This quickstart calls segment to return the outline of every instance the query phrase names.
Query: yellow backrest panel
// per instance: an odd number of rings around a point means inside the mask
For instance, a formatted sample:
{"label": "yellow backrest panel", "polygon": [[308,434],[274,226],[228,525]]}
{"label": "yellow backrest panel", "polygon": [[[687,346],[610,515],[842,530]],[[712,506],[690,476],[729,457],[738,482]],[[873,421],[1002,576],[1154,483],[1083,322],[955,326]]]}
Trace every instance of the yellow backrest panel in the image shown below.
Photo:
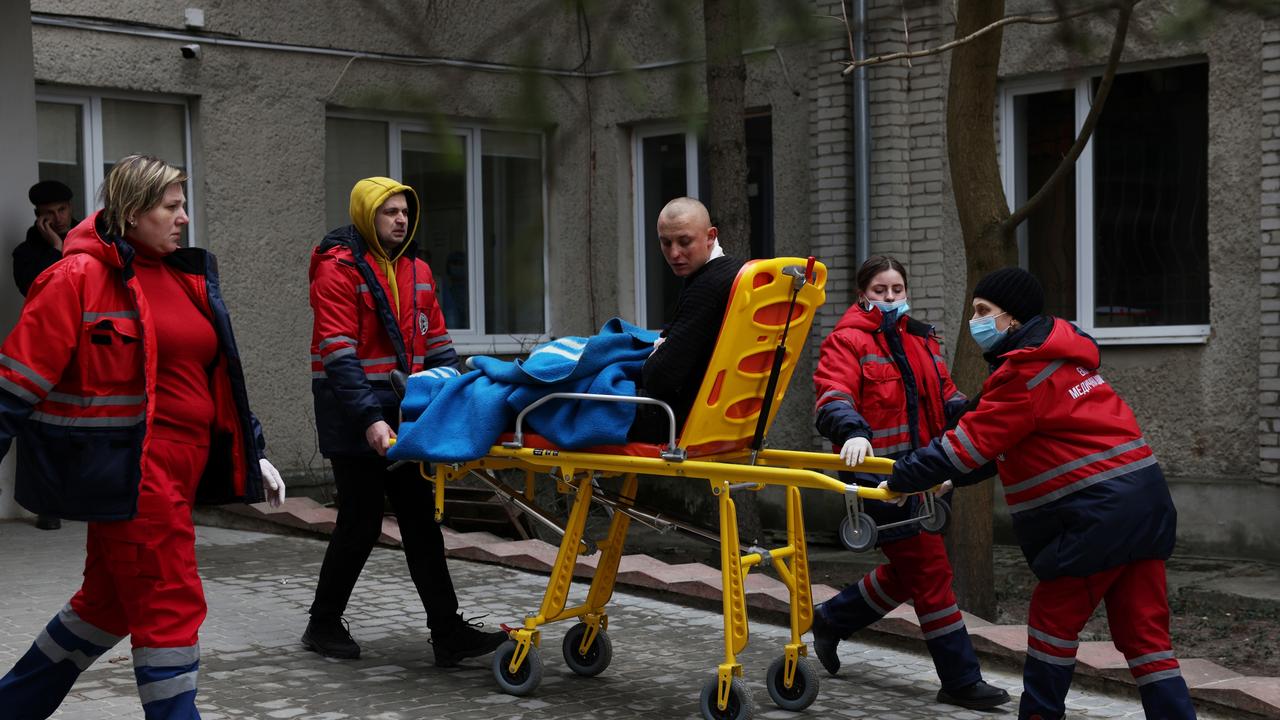
{"label": "yellow backrest panel", "polygon": [[[782,336],[794,288],[793,276],[783,273],[788,269],[803,275],[808,260],[800,257],[748,261],[738,273],[709,367],[678,443],[693,455],[704,455],[743,449],[750,445],[762,407],[776,348]],[[796,297],[786,341],[786,353],[779,375],[768,419],[770,424],[780,405],[798,358],[807,340],[816,311],[825,301],[826,266],[816,261],[808,279]]]}

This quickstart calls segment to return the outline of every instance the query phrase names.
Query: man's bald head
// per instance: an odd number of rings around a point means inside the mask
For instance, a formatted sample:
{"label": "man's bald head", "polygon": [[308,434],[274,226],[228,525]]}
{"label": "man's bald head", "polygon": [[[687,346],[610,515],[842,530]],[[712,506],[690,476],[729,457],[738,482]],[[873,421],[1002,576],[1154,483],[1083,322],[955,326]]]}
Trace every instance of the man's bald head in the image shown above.
{"label": "man's bald head", "polygon": [[709,214],[705,206],[697,200],[689,197],[680,197],[668,202],[659,214],[657,229],[662,251],[666,260],[674,273],[680,277],[687,277],[706,264],[715,245],[718,232],[711,224]]}
{"label": "man's bald head", "polygon": [[687,218],[702,227],[710,227],[711,223],[708,210],[701,202],[696,199],[688,197],[679,197],[668,202],[661,211],[659,217],[659,224],[665,220],[669,222]]}

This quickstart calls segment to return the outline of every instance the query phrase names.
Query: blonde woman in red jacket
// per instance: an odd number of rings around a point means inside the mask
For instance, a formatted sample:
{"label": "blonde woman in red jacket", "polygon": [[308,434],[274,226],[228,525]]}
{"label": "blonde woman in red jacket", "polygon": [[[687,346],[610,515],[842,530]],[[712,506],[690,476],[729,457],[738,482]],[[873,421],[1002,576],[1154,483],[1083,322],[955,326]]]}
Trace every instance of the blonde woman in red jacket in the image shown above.
{"label": "blonde woman in red jacket", "polygon": [[83,585],[0,683],[0,707],[6,719],[29,720],[51,716],[83,670],[128,634],[139,693],[147,720],[199,718],[195,703],[200,654],[197,634],[207,609],[196,565],[191,507],[196,502],[263,501],[282,502],[285,490],[278,473],[264,457],[261,429],[249,409],[239,356],[219,287],[215,258],[205,250],[181,247],[182,228],[187,224],[182,171],[154,157],[135,155],[121,159],[106,177],[102,209],[70,231],[62,259],[36,277],[17,325],[0,348],[0,455],[15,437],[21,447],[15,497],[30,511],[89,522]]}

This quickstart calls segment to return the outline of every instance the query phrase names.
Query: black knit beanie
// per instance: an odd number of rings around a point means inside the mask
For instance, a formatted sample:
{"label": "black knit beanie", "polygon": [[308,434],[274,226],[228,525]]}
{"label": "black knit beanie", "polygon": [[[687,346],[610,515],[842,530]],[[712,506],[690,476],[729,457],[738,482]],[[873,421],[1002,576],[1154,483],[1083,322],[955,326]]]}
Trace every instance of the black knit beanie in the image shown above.
{"label": "black knit beanie", "polygon": [[989,273],[979,281],[974,290],[974,298],[981,298],[992,302],[1021,323],[1024,323],[1043,312],[1044,294],[1040,283],[1032,274],[1020,268],[1014,267],[1007,267]]}

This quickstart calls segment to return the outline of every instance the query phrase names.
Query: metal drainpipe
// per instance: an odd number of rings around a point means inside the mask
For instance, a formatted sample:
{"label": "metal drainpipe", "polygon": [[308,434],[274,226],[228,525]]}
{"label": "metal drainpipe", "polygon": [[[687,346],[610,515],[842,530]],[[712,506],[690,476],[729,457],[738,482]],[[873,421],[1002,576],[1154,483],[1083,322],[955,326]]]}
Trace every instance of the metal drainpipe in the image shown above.
{"label": "metal drainpipe", "polygon": [[[853,88],[855,191],[855,242],[854,246],[856,262],[859,267],[870,255],[870,162],[871,140],[869,121],[869,96],[867,67],[859,67],[854,72]],[[854,47],[855,61],[867,58],[866,16],[868,0],[853,0],[855,29],[854,36]]]}

